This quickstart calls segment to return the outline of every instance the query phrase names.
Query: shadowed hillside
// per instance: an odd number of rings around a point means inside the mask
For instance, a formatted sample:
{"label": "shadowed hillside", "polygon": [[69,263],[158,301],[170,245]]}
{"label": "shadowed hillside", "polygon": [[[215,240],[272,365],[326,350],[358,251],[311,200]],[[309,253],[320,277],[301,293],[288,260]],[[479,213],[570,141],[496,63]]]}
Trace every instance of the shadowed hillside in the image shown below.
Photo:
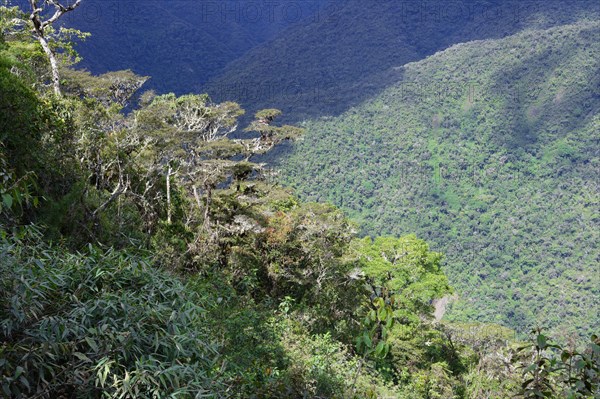
{"label": "shadowed hillside", "polygon": [[275,2],[236,0],[217,1],[211,0],[154,0],[148,1],[84,0],[78,13],[69,14],[68,25],[92,33],[93,38],[77,48],[84,59],[80,66],[97,73],[121,69],[131,69],[138,73],[152,77],[147,86],[162,92],[173,91],[179,93],[197,92],[206,81],[217,74],[230,62],[241,56],[253,47],[271,39],[288,26],[298,23],[318,13],[325,0],[304,0],[300,1],[286,0]]}
{"label": "shadowed hillside", "polygon": [[485,0],[449,2],[438,0],[425,2],[407,1],[350,0],[333,2],[320,15],[319,19],[313,19],[289,28],[272,41],[257,47],[229,65],[221,75],[210,80],[206,88],[215,98],[239,101],[250,109],[275,106],[283,109],[290,119],[300,120],[306,118],[338,114],[372,96],[399,79],[402,75],[389,69],[422,59],[454,44],[479,39],[503,37],[529,27],[546,27],[572,22],[582,15],[598,15],[600,7],[597,3],[585,0],[566,3],[562,1],[511,1]]}

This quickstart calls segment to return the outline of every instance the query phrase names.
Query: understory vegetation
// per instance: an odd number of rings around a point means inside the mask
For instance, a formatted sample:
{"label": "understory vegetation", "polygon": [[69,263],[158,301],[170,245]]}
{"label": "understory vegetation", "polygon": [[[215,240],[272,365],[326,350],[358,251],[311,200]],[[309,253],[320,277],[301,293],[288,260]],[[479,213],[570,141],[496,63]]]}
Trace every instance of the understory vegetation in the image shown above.
{"label": "understory vegetation", "polygon": [[359,227],[334,205],[300,200],[276,181],[275,171],[255,160],[281,143],[299,139],[306,133],[300,127],[277,124],[278,109],[259,110],[241,135],[238,120],[245,112],[233,102],[214,103],[206,94],[158,94],[140,90],[148,78],[123,70],[97,76],[72,67],[77,58],[71,39],[85,34],[46,26],[45,32],[60,68],[59,86],[54,86],[52,65],[39,39],[31,36],[28,16],[16,8],[0,8],[0,393],[6,398],[426,398],[593,397],[599,390],[600,339],[594,335],[583,345],[555,344],[541,331],[534,331],[531,344],[516,340],[514,331],[496,324],[445,322],[433,316],[437,301],[454,293],[442,269],[443,256],[416,235],[359,237]]}

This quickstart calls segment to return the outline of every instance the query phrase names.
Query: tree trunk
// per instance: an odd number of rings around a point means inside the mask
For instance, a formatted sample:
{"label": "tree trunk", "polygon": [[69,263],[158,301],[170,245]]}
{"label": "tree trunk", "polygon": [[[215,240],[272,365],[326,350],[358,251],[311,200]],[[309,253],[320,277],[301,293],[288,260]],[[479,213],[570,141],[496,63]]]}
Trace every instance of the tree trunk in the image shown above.
{"label": "tree trunk", "polygon": [[212,188],[210,185],[206,187],[206,203],[204,215],[204,227],[208,226],[209,222],[209,211],[212,200]]}
{"label": "tree trunk", "polygon": [[62,94],[60,88],[60,78],[57,59],[54,53],[50,47],[48,42],[45,37],[38,34],[37,38],[48,58],[50,63],[53,89],[55,94],[60,97]]}
{"label": "tree trunk", "polygon": [[200,211],[202,208],[202,206],[200,196],[199,197],[197,186],[194,185],[192,188],[193,190],[193,194],[196,201],[196,203]]}

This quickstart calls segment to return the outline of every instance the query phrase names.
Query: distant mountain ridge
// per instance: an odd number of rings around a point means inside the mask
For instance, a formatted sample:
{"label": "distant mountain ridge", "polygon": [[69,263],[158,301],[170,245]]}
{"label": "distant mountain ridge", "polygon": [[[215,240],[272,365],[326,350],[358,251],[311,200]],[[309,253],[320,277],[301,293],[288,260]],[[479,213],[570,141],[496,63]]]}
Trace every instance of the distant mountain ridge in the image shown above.
{"label": "distant mountain ridge", "polygon": [[[169,0],[131,1],[113,0],[84,0],[78,10],[66,16],[66,24],[81,30],[91,32],[93,36],[77,47],[84,60],[80,66],[96,73],[125,69],[129,69],[152,78],[145,86],[161,92],[174,92],[179,93],[200,92],[204,83],[210,78],[216,76],[226,65],[244,54],[253,47],[270,40],[287,27],[315,17],[328,0],[279,0],[275,2],[259,0]],[[12,2],[18,4],[21,0]]]}
{"label": "distant mountain ridge", "polygon": [[483,0],[450,2],[438,0],[424,2],[395,0],[348,0],[332,2],[321,14],[321,18],[293,26],[280,33],[274,40],[256,47],[243,56],[229,64],[222,74],[211,79],[204,88],[214,97],[220,100],[234,100],[251,110],[267,107],[281,108],[293,120],[338,114],[372,96],[397,80],[399,75],[390,69],[422,59],[457,43],[480,39],[505,37],[527,28],[546,28],[576,21],[583,16],[600,15],[600,4],[592,1],[527,1]]}

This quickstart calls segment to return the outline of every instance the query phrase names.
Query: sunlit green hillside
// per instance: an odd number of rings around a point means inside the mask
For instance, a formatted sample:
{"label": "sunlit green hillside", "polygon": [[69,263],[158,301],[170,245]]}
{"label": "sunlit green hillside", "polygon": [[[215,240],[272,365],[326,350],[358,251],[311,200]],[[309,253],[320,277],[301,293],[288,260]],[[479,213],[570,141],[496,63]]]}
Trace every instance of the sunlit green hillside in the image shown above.
{"label": "sunlit green hillside", "polygon": [[434,248],[446,254],[446,270],[460,297],[448,313],[448,319],[492,321],[520,329],[537,324],[562,332],[586,333],[599,326],[597,307],[600,291],[598,267],[598,186],[600,110],[600,31],[598,23],[583,22],[546,30],[532,30],[499,40],[476,41],[458,45],[401,69],[402,80],[378,96],[336,118],[326,118],[308,123],[305,140],[296,145],[290,157],[282,160],[284,180],[299,190],[304,199],[335,202],[360,221],[364,235],[416,233],[431,242]]}

